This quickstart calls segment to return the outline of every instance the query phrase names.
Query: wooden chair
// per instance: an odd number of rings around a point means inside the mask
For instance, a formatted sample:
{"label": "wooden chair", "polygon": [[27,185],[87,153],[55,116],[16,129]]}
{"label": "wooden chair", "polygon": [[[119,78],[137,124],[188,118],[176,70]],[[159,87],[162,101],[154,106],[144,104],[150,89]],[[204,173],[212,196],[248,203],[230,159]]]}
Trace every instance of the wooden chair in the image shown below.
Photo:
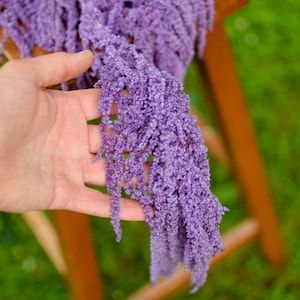
{"label": "wooden chair", "polygon": [[[223,136],[223,140],[207,131],[205,125],[201,123],[203,134],[209,149],[226,166],[233,172],[240,187],[250,216],[223,235],[225,251],[217,255],[212,261],[212,266],[221,261],[255,238],[259,239],[262,250],[270,263],[279,267],[284,263],[285,257],[276,217],[262,162],[251,123],[243,97],[229,43],[223,28],[222,20],[246,4],[248,0],[216,0],[216,18],[214,30],[208,34],[206,47],[203,61],[197,61],[206,90],[207,98],[211,103]],[[68,280],[74,299],[79,300],[94,299],[92,300],[103,299],[101,281],[98,272],[94,249],[87,216],[71,212],[61,211],[51,212],[56,228],[52,227],[41,213],[31,212],[23,215],[59,272]],[[154,288],[147,285],[132,294],[127,300],[154,300],[164,299],[188,284],[190,276],[190,272],[184,272],[181,265],[178,270],[171,279],[161,279]],[[11,41],[7,41],[5,54],[9,59],[19,57],[18,51]],[[35,48],[32,55],[42,55],[43,50]],[[47,233],[47,240],[43,239]]]}

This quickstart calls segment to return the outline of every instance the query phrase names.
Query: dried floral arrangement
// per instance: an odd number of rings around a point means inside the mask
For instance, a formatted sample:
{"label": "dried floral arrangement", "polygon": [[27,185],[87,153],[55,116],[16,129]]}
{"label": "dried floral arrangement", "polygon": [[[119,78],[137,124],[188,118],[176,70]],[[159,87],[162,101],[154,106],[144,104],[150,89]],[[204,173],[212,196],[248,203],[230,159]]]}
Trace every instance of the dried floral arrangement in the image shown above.
{"label": "dried floral arrangement", "polygon": [[[49,51],[60,51],[75,52],[85,49],[90,49],[94,52],[95,60],[90,70],[77,79],[77,87],[84,88],[93,86],[101,88],[98,111],[102,117],[100,127],[103,144],[95,160],[105,157],[106,161],[107,190],[111,197],[111,220],[119,242],[122,234],[119,217],[119,201],[122,191],[120,183],[125,182],[124,190],[131,198],[139,200],[144,210],[147,222],[151,231],[151,282],[155,284],[160,276],[171,276],[182,261],[186,269],[192,269],[191,283],[194,287],[192,291],[198,290],[205,282],[211,257],[223,249],[219,228],[222,216],[226,210],[210,191],[210,174],[206,149],[200,130],[195,124],[196,118],[190,115],[189,98],[183,91],[182,82],[187,68],[194,55],[194,45],[197,40],[198,56],[202,55],[207,30],[212,29],[214,17],[214,0],[208,0],[68,0],[0,0],[0,25],[3,29],[2,48],[7,37],[11,37],[20,50],[23,57],[29,57],[35,44]],[[113,104],[117,107],[117,116],[113,121],[110,115]],[[155,214],[151,217],[150,207],[153,207]],[[62,88],[69,88],[65,82]],[[146,163],[150,169],[145,168]]]}

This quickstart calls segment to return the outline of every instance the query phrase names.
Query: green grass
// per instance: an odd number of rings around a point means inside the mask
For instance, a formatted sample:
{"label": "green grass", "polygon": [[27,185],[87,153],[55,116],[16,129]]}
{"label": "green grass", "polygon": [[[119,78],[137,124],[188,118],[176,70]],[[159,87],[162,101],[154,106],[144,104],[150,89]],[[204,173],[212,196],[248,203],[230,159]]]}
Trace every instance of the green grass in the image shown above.
{"label": "green grass", "polygon": [[[287,0],[283,1],[250,1],[249,6],[227,19],[226,28],[229,35],[249,110],[257,136],[261,152],[264,159],[275,207],[278,213],[282,235],[285,244],[287,256],[287,265],[282,269],[277,269],[269,265],[260,251],[259,243],[255,242],[232,256],[210,272],[205,286],[195,295],[189,295],[189,288],[169,299],[175,300],[186,299],[204,299],[231,300],[240,299],[293,300],[300,299],[299,271],[300,267],[300,241],[298,237],[300,229],[299,213],[300,209],[300,162],[299,158],[300,140],[300,120],[298,116],[300,111],[300,65],[298,61],[300,50],[300,40],[297,33],[300,27],[299,6],[295,0]],[[43,299],[68,300],[67,288],[54,269],[19,215],[0,213],[0,300],[28,300]],[[97,256],[107,299],[112,300],[121,300],[148,280],[149,254],[149,232],[146,224],[123,222],[123,240],[117,244],[109,220],[103,219],[91,218],[91,222],[97,251]],[[222,229],[229,227],[245,215],[236,186],[228,174],[215,162],[211,160],[212,188],[222,203],[229,207],[230,211],[224,218]],[[193,101],[201,97],[201,91],[197,90],[197,79],[191,66],[187,83],[187,89]],[[209,115],[203,103],[200,107],[204,115]]]}

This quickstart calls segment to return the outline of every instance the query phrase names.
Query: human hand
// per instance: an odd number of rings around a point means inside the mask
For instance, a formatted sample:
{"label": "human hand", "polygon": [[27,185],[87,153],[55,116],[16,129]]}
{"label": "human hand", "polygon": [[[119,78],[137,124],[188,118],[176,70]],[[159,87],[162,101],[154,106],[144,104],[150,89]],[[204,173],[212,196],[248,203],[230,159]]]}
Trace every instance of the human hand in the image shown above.
{"label": "human hand", "polygon": [[[102,217],[110,217],[110,196],[87,187],[85,183],[105,186],[105,161],[101,158],[97,163],[92,162],[94,155],[102,145],[98,125],[88,125],[87,121],[100,116],[96,115],[100,90],[95,89],[79,90],[67,92],[47,89],[45,88],[73,78],[81,74],[91,65],[93,58],[91,51],[85,51],[77,54],[57,53],[28,59],[9,61],[0,70],[0,211],[19,212],[31,210],[60,209],[69,210]],[[121,198],[120,203],[120,218],[127,220],[144,220],[144,214],[138,201]]]}

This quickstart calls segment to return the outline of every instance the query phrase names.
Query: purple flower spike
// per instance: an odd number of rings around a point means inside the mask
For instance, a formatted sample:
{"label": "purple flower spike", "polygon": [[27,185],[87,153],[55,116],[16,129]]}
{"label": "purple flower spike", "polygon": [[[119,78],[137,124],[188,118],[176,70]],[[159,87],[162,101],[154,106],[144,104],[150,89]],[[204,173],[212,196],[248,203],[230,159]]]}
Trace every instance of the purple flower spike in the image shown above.
{"label": "purple flower spike", "polygon": [[[0,25],[4,30],[4,38],[11,36],[20,49],[23,56],[29,56],[34,44],[51,51],[63,51],[73,52],[89,48],[95,53],[92,68],[77,80],[78,87],[90,87],[93,83],[96,88],[101,88],[98,111],[103,116],[100,127],[103,144],[95,160],[106,157],[106,174],[107,190],[111,197],[111,220],[118,242],[122,236],[119,215],[120,210],[119,201],[122,193],[120,182],[125,183],[125,193],[141,202],[151,233],[151,281],[154,285],[160,276],[172,276],[180,263],[192,271],[191,284],[195,293],[205,282],[211,258],[223,249],[219,228],[222,216],[226,210],[210,191],[210,175],[206,149],[200,130],[195,124],[196,118],[190,115],[189,98],[183,91],[182,81],[187,67],[194,55],[194,43],[198,35],[198,54],[202,56],[207,29],[212,29],[214,14],[214,0],[134,0],[128,1],[118,0],[86,0],[76,1],[50,0],[46,1],[30,0],[1,0],[0,5]],[[110,115],[112,105],[116,105],[118,114],[114,120]],[[150,206],[154,208],[155,216],[151,217]]]}

